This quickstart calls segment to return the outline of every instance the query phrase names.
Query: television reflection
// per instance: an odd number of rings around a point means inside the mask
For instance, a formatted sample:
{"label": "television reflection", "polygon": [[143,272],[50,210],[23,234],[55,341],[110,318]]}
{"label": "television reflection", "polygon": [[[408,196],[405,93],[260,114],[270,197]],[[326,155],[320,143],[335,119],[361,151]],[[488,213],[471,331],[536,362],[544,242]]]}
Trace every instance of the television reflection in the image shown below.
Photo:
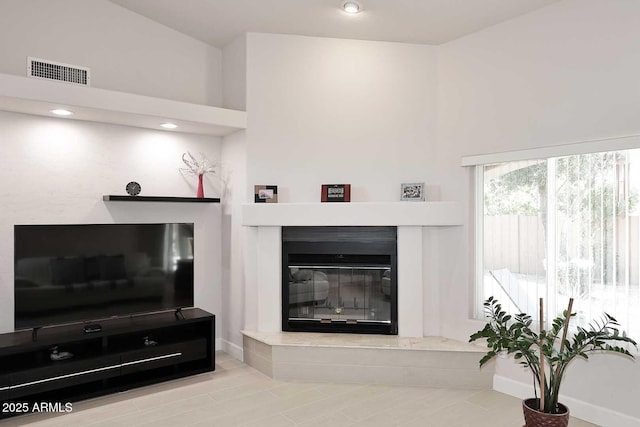
{"label": "television reflection", "polygon": [[194,228],[192,223],[164,223],[160,224],[82,224],[60,225],[15,225],[14,232],[15,329],[20,329],[66,323],[94,320],[138,313],[193,306]]}

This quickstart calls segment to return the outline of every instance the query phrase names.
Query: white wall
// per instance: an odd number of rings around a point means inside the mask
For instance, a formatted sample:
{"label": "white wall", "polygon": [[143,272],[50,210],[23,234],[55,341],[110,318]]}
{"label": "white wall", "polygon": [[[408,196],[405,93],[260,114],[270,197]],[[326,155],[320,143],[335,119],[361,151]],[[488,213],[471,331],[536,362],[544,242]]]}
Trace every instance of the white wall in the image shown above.
{"label": "white wall", "polygon": [[[246,131],[239,131],[224,138],[221,155],[222,161],[229,172],[226,195],[223,206],[222,226],[223,244],[224,249],[222,263],[223,279],[222,347],[225,351],[238,359],[242,359],[242,336],[240,332],[246,325],[244,264],[245,260],[244,229],[242,225],[242,215],[241,206],[246,200]],[[243,35],[223,48],[223,78],[225,83],[223,89],[223,107],[245,111],[246,105],[246,39]]]}
{"label": "white wall", "polygon": [[243,35],[225,46],[222,51],[222,76],[224,83],[222,88],[223,102],[223,107],[242,111],[246,111],[247,61],[246,36]]}
{"label": "white wall", "polygon": [[[214,137],[203,137],[117,126],[0,112],[1,145],[0,176],[2,187],[0,194],[0,305],[0,332],[13,331],[13,224],[99,223],[174,222],[195,222],[195,305],[216,314],[221,312],[221,233],[220,228],[221,208],[219,204],[187,204],[102,202],[102,194],[125,194],[124,187],[130,181],[135,180],[142,185],[142,195],[195,196],[197,184],[195,176],[186,178],[177,170],[182,166],[181,154],[186,151],[206,153],[210,158],[219,158],[221,141]],[[210,179],[205,182],[205,194],[212,197],[220,193],[219,184]],[[218,323],[217,337],[221,333]]]}
{"label": "white wall", "polygon": [[222,298],[223,305],[222,320],[223,329],[221,337],[223,341],[223,349],[229,354],[242,360],[242,337],[241,332],[245,327],[245,291],[244,268],[244,228],[241,224],[242,215],[241,204],[245,202],[246,174],[246,152],[245,131],[240,131],[224,138],[221,155],[222,160],[226,167],[231,171],[223,203],[222,228],[222,245],[223,249],[222,260],[222,281],[223,285]]}
{"label": "white wall", "polygon": [[[211,159],[220,159],[222,142],[220,138],[199,136],[0,112],[0,280],[0,332],[13,331],[13,225],[43,223],[158,222],[172,221],[195,222],[195,305],[218,315],[217,338],[221,335],[222,282],[221,277],[221,205],[173,204],[103,203],[102,194],[125,194],[125,184],[133,179],[141,183],[143,195],[195,196],[197,183],[194,177],[185,178],[179,172],[182,152],[204,153]],[[92,85],[96,87],[202,104],[220,105],[222,101],[222,80],[221,51],[140,16],[105,0],[27,0],[3,0],[0,6],[0,73],[25,75],[27,55],[90,67],[92,72]],[[211,198],[222,194],[221,184],[208,176],[205,183],[205,194]]]}
{"label": "white wall", "polygon": [[[469,255],[473,250],[472,210],[473,202],[472,171],[459,166],[462,156],[545,146],[640,133],[640,85],[636,82],[640,71],[640,28],[637,24],[640,13],[640,2],[628,0],[566,0],[439,47],[438,71],[438,166],[443,198],[463,201],[469,214],[468,226],[464,230],[454,231],[441,245],[441,258],[449,260],[441,267],[442,313],[443,335],[463,340],[481,324],[468,320],[471,309],[473,274]],[[634,417],[631,425],[640,425],[640,408],[635,399],[640,389],[640,365],[614,356],[573,365],[562,391],[584,405],[572,404],[572,412],[578,416],[587,414],[596,424],[626,426],[620,418],[612,424],[609,411],[616,411]],[[499,360],[497,374],[505,378],[517,380],[517,384],[530,388],[530,377],[521,376],[510,360]]]}
{"label": "white wall", "polygon": [[[276,184],[280,202],[319,202],[321,183],[352,183],[352,201],[398,201],[401,182],[424,182],[430,185],[437,184],[435,157],[436,93],[436,49],[429,46],[267,34],[247,34],[245,51],[237,44],[224,50],[225,78],[246,73],[246,86],[233,89],[235,82],[227,88],[235,98],[225,101],[225,105],[240,105],[245,95],[249,126],[243,138],[244,147],[232,150],[245,150],[246,164],[237,166],[246,173],[244,182],[238,180],[234,184],[245,184],[243,203],[253,202],[253,184]],[[242,243],[241,249],[233,250],[233,239],[229,298],[242,295],[243,310],[236,309],[229,320],[229,325],[239,323],[234,318],[243,315],[244,328],[255,329],[259,323],[257,277],[260,273],[250,269],[233,273],[233,256],[241,257],[240,265],[254,265],[257,238],[255,230],[244,230],[233,235]],[[229,340],[239,347],[242,342],[234,329],[230,328]],[[233,160],[233,152],[226,139],[224,152]],[[240,211],[234,209],[233,222],[240,221]],[[227,58],[236,65],[227,64]]]}
{"label": "white wall", "polygon": [[247,107],[248,119],[247,144],[248,196],[252,196],[254,184],[278,184],[279,202],[319,202],[322,184],[351,183],[351,201],[398,201],[400,184],[404,182],[425,182],[430,185],[437,181],[435,170],[436,80],[436,50],[432,46],[267,34],[247,34]]}
{"label": "white wall", "polygon": [[60,62],[90,67],[92,87],[115,90],[208,105],[220,106],[222,101],[221,81],[222,77],[220,50],[170,29],[105,0],[2,0],[0,7],[0,73],[26,76],[26,57],[30,56]]}

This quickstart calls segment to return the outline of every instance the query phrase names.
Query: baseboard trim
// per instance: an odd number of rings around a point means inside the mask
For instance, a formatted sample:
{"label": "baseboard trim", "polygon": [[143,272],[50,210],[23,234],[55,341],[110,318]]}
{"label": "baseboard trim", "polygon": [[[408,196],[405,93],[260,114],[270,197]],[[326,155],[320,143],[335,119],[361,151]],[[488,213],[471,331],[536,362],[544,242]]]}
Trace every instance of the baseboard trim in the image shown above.
{"label": "baseboard trim", "polygon": [[[622,413],[566,396],[561,394],[560,401],[569,407],[571,412],[571,416],[605,427],[636,427],[640,426],[640,419],[629,416]],[[503,376],[494,375],[493,384],[494,390],[506,394],[522,399],[532,397],[531,384],[522,383]]]}
{"label": "baseboard trim", "polygon": [[221,339],[221,349],[231,356],[240,361],[244,361],[243,352],[243,347],[235,344],[227,340]]}

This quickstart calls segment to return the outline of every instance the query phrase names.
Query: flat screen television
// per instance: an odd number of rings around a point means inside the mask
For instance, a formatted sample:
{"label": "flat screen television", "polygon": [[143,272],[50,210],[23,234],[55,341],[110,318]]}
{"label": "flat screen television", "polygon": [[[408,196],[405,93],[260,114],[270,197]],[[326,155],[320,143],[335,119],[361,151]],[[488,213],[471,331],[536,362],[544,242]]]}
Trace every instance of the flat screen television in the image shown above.
{"label": "flat screen television", "polygon": [[92,321],[118,316],[173,309],[193,306],[194,230],[193,223],[164,223],[160,224],[88,224],[66,225],[14,225],[14,272],[15,330],[69,323]]}

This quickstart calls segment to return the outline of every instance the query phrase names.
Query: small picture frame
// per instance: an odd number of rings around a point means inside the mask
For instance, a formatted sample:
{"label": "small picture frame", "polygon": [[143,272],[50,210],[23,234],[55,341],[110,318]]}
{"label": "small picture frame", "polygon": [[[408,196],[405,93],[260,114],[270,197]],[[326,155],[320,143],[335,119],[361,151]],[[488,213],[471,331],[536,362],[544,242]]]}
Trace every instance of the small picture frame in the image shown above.
{"label": "small picture frame", "polygon": [[321,202],[350,202],[351,184],[323,184],[321,187]]}
{"label": "small picture frame", "polygon": [[278,191],[277,186],[273,185],[254,185],[254,203],[278,203]]}
{"label": "small picture frame", "polygon": [[401,183],[401,201],[425,201],[424,188],[424,183]]}

